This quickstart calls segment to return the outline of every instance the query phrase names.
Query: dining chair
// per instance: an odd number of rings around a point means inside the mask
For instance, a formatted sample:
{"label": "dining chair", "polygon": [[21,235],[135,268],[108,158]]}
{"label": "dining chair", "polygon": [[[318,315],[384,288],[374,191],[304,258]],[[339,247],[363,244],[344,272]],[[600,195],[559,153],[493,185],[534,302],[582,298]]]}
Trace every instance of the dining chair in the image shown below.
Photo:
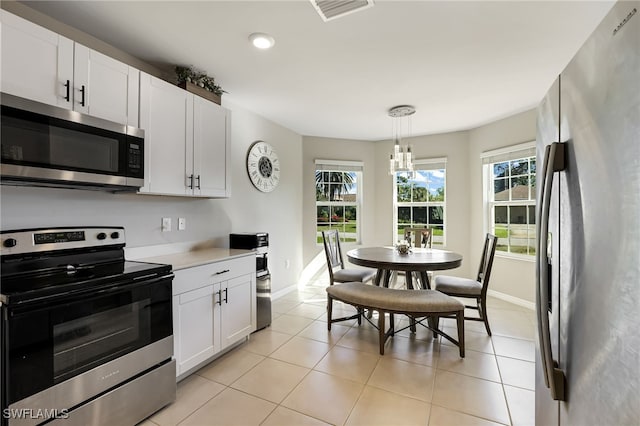
{"label": "dining chair", "polygon": [[435,290],[439,291],[448,295],[456,297],[476,299],[476,306],[464,306],[467,308],[478,310],[479,317],[465,317],[465,320],[483,321],[488,335],[491,336],[491,332],[487,316],[486,301],[487,292],[497,241],[497,237],[487,233],[485,239],[484,247],[477,275],[475,280],[472,279],[440,275],[435,278]]}
{"label": "dining chair", "polygon": [[[322,231],[322,234],[329,276],[329,285],[332,286],[337,283],[356,282],[360,282],[365,283],[372,280],[376,275],[377,271],[372,269],[346,268],[345,265],[341,248],[338,229],[331,229],[326,231]],[[330,322],[335,322],[353,319],[357,319],[360,326],[364,309],[358,308],[357,314],[350,316],[331,320]],[[371,311],[369,311],[369,317],[371,317]]]}
{"label": "dining chair", "polygon": [[376,274],[376,271],[372,269],[350,268],[346,268],[343,258],[339,237],[339,232],[335,228],[327,231],[322,231],[323,240],[329,275],[329,284],[334,285],[335,283],[352,282],[361,282],[365,283],[372,280]]}
{"label": "dining chair", "polygon": [[432,229],[426,227],[422,228],[409,228],[404,228],[404,239],[410,243],[412,247],[432,248]]}
{"label": "dining chair", "polygon": [[[417,227],[410,227],[404,228],[404,239],[409,242],[411,247],[422,248],[432,248],[432,229],[425,227],[421,228]],[[427,271],[427,283],[420,283],[420,288],[430,288],[430,283],[432,276],[432,271]],[[419,283],[421,280],[421,275],[417,272],[412,272],[412,278],[411,282]]]}

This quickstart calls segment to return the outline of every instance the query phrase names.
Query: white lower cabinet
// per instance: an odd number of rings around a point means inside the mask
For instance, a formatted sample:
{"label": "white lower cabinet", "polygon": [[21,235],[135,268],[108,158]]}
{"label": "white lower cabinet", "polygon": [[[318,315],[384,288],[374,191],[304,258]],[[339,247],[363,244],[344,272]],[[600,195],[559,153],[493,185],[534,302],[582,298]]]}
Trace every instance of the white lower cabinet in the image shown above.
{"label": "white lower cabinet", "polygon": [[256,314],[255,305],[256,301],[255,288],[256,283],[255,278],[255,274],[245,274],[222,283],[220,285],[223,298],[220,308],[221,319],[220,323],[221,327],[221,350],[235,343],[242,338],[250,334],[256,327]]}
{"label": "white lower cabinet", "polygon": [[177,364],[176,376],[181,376],[213,357],[219,352],[243,339],[256,329],[256,293],[255,256],[248,256],[175,271],[173,290],[173,316],[174,354]]}

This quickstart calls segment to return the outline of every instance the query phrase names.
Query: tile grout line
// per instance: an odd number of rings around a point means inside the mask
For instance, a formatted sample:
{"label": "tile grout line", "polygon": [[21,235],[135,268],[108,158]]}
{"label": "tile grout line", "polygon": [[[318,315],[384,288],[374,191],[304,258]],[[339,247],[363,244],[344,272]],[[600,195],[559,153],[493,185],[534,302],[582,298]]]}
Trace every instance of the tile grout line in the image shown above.
{"label": "tile grout line", "polygon": [[493,340],[493,336],[491,336],[491,343],[494,351],[494,355],[496,363],[498,368],[498,372],[500,377],[500,384],[505,404],[507,408],[507,412],[509,419],[510,425],[513,425],[513,419],[511,413],[511,408],[508,402],[507,396],[506,395],[506,391],[504,387],[503,377],[501,369],[497,359],[497,355],[495,355],[495,346]]}

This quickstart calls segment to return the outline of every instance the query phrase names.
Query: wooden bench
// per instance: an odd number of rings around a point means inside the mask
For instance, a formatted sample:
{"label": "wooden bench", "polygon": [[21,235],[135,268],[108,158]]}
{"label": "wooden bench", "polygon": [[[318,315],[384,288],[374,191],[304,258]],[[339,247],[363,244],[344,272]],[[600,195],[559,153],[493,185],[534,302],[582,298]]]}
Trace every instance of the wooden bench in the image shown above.
{"label": "wooden bench", "polygon": [[[394,325],[394,314],[403,314],[409,316],[414,324],[416,320],[434,333],[434,338],[439,334],[459,347],[460,357],[464,358],[465,354],[464,345],[464,304],[456,299],[434,290],[414,290],[392,289],[364,284],[360,282],[350,282],[330,286],[326,288],[328,299],[327,307],[328,319],[328,328],[330,332],[332,323],[351,318],[357,318],[360,325],[364,309],[368,309],[378,311],[378,324],[380,355],[384,355],[384,346],[387,339],[395,334]],[[358,314],[348,318],[333,319],[332,314],[334,299],[357,307]],[[458,339],[456,340],[439,329],[439,317],[455,316],[457,323],[457,329]],[[389,330],[385,332],[385,313],[390,313]],[[427,326],[420,318],[427,319]]]}

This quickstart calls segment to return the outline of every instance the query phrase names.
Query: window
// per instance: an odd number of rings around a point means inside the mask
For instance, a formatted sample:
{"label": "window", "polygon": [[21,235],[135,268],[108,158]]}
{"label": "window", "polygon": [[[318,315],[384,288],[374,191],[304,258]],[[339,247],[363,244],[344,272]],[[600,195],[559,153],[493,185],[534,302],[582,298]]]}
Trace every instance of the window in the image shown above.
{"label": "window", "polygon": [[315,182],[316,186],[316,221],[317,225],[316,242],[322,245],[322,231],[330,229],[337,229],[340,234],[340,241],[345,242],[351,242],[356,243],[360,242],[360,232],[359,225],[361,198],[361,186],[363,166],[361,162],[325,160],[316,160]]}
{"label": "window", "polygon": [[394,229],[396,233],[395,241],[404,239],[404,227],[427,227],[432,229],[432,245],[446,245],[445,209],[446,179],[446,157],[426,160],[415,160],[414,165],[415,173],[413,177],[406,172],[397,172],[395,176],[394,197]]}
{"label": "window", "polygon": [[536,168],[535,145],[533,142],[481,154],[485,178],[485,198],[487,225],[488,232],[498,236],[497,251],[518,255],[534,256],[536,248],[535,202],[536,198]]}

